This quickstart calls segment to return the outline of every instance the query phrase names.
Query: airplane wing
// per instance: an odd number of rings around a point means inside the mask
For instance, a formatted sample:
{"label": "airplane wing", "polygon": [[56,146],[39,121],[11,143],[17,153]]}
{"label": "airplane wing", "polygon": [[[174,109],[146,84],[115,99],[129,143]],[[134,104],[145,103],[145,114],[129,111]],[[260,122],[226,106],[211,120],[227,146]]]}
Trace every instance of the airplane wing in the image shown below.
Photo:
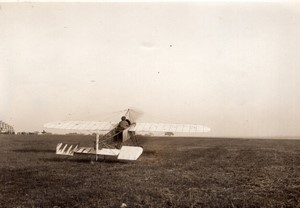
{"label": "airplane wing", "polygon": [[96,131],[109,131],[114,128],[117,124],[118,123],[112,122],[106,122],[88,121],[57,121],[59,122],[54,122],[46,123],[43,127],[55,129],[75,130],[79,130]]}
{"label": "airplane wing", "polygon": [[130,127],[129,131],[144,132],[173,132],[192,133],[200,133],[209,132],[210,130],[210,128],[205,126],[200,125],[186,124],[174,124],[154,123],[137,123],[137,124]]}
{"label": "airplane wing", "polygon": [[[129,131],[144,132],[169,132],[196,133],[202,133],[209,132],[210,128],[202,125],[188,124],[175,124],[155,123],[136,123],[129,128]],[[57,122],[51,122],[44,125],[44,127],[49,128],[56,129],[75,130],[98,131],[109,131],[114,128],[115,128],[118,123],[112,122],[108,122],[86,121],[59,121]]]}

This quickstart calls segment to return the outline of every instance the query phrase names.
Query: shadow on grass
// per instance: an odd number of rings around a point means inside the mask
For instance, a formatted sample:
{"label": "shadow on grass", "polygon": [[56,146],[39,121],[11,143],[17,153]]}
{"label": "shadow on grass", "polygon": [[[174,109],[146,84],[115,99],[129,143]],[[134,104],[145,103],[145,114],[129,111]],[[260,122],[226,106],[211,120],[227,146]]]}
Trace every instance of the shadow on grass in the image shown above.
{"label": "shadow on grass", "polygon": [[153,150],[144,150],[142,154],[142,155],[146,156],[155,155],[157,154],[157,151]]}
{"label": "shadow on grass", "polygon": [[40,159],[41,161],[46,162],[60,162],[81,163],[109,163],[124,164],[128,163],[128,162],[120,160],[114,159],[105,159],[105,160],[102,158],[95,161],[95,158],[76,158],[62,157],[60,158],[56,157],[54,158],[48,158]]}
{"label": "shadow on grass", "polygon": [[15,149],[17,150],[13,150],[13,152],[28,153],[55,153],[55,150],[39,149]]}

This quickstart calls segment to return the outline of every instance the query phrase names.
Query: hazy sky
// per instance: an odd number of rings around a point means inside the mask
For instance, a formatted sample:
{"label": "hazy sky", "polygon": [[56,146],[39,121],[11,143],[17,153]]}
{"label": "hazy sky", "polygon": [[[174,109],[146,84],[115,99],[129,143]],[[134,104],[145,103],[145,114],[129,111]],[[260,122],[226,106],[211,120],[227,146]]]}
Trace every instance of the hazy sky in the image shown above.
{"label": "hazy sky", "polygon": [[44,122],[73,119],[96,120],[103,114],[132,107],[140,109],[160,122],[167,118],[176,122],[204,124],[213,130],[206,136],[291,136],[300,135],[300,4],[284,1],[261,3],[255,2],[245,3],[224,3],[219,2],[209,3],[54,3],[36,3],[0,4],[0,119],[15,126],[16,131],[27,131],[42,130]]}

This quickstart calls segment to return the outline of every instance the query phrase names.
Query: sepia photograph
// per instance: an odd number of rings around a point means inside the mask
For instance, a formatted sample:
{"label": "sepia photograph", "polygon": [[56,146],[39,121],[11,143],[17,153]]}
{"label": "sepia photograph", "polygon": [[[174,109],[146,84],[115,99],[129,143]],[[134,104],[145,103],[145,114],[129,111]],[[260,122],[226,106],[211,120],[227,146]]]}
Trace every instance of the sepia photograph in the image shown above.
{"label": "sepia photograph", "polygon": [[133,1],[120,0],[112,1],[4,1],[0,1],[0,191],[0,208],[44,208],[89,207],[93,208],[112,207],[116,208],[149,207],[300,207],[300,2],[295,0],[235,0],[161,1],[157,0]]}

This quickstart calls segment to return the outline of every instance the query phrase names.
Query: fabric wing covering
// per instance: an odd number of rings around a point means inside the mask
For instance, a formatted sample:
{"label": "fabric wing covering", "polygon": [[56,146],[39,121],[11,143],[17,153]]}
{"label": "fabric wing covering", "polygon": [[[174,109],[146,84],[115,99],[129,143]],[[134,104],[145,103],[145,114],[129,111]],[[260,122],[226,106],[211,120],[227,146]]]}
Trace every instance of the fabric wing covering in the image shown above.
{"label": "fabric wing covering", "polygon": [[[144,132],[172,132],[193,133],[202,133],[209,132],[210,128],[202,125],[186,124],[175,124],[155,123],[138,123],[134,125],[132,125],[129,129],[129,131]],[[108,131],[116,127],[117,123],[113,122],[107,122],[87,121],[63,121],[59,122],[51,122],[44,125],[44,127],[49,128],[56,129],[77,130],[100,131]]]}
{"label": "fabric wing covering", "polygon": [[76,130],[80,130],[99,131],[108,131],[114,128],[117,124],[113,122],[107,122],[89,121],[62,121],[58,122],[51,122],[44,125],[44,127],[54,129]]}
{"label": "fabric wing covering", "polygon": [[130,131],[145,132],[174,132],[193,133],[200,133],[209,132],[210,130],[210,128],[202,125],[184,124],[173,124],[155,123],[138,123],[134,126],[130,127]]}
{"label": "fabric wing covering", "polygon": [[143,152],[143,148],[142,147],[128,146],[122,146],[122,147],[118,156],[118,159],[121,160],[137,160],[142,153]]}

